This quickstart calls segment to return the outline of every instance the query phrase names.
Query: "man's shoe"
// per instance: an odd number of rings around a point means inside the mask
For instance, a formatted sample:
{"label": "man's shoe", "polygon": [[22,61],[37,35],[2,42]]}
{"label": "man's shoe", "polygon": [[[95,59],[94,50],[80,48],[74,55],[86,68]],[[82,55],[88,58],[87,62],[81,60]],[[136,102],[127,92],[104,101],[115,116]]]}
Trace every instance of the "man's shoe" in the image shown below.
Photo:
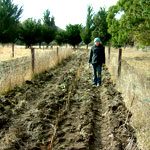
{"label": "man's shoe", "polygon": [[99,82],[97,85],[98,87],[102,85],[100,84]]}
{"label": "man's shoe", "polygon": [[93,83],[93,85],[97,85],[97,83]]}

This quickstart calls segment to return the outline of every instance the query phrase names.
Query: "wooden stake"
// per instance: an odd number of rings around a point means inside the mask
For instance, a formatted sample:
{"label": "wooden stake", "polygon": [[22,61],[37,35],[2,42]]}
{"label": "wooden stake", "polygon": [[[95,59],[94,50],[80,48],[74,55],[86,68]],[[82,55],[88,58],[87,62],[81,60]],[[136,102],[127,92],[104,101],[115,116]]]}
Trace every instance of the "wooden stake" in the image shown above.
{"label": "wooden stake", "polygon": [[120,47],[119,51],[118,64],[118,77],[120,77],[121,73],[121,66],[122,54],[122,49]]}
{"label": "wooden stake", "polygon": [[59,47],[57,47],[57,58],[59,64]]}
{"label": "wooden stake", "polygon": [[14,42],[12,45],[12,57],[14,57]]}
{"label": "wooden stake", "polygon": [[108,65],[110,62],[110,45],[108,48]]}
{"label": "wooden stake", "polygon": [[35,49],[33,48],[31,48],[31,52],[32,60],[32,73],[34,73],[35,67]]}
{"label": "wooden stake", "polygon": [[59,47],[57,47],[57,58],[59,55]]}

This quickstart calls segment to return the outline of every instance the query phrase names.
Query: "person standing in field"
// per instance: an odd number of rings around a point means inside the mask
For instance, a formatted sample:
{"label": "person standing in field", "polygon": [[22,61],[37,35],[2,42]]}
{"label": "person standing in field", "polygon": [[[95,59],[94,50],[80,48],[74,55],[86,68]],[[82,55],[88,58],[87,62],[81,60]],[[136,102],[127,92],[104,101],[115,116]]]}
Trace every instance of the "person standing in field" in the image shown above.
{"label": "person standing in field", "polygon": [[95,85],[100,86],[101,84],[101,77],[102,65],[105,64],[105,48],[101,43],[100,39],[99,38],[95,38],[94,41],[95,44],[93,45],[91,49],[89,58],[88,63],[91,64],[92,64],[93,72],[94,75],[93,80],[93,85]]}

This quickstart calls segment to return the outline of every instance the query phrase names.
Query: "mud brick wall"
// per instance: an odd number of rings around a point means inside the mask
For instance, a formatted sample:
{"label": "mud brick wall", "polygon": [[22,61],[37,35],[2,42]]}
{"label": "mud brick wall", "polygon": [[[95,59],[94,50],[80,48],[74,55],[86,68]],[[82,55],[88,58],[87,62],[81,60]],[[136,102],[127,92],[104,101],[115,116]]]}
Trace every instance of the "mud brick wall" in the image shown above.
{"label": "mud brick wall", "polygon": [[3,82],[9,78],[7,77],[12,77],[17,78],[17,76],[20,76],[18,75],[26,77],[26,76],[30,71],[31,73],[31,58],[27,56],[25,57],[23,57],[12,60],[1,62],[0,63],[0,84],[3,80]]}

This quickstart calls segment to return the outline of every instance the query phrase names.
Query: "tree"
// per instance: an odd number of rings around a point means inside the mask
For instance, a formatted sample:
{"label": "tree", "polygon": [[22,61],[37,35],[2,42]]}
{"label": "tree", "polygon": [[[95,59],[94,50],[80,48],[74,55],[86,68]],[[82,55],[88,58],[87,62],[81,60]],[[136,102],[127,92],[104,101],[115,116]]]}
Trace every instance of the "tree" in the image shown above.
{"label": "tree", "polygon": [[[2,44],[9,43],[13,43],[14,46],[14,44],[17,40],[18,36],[19,22],[20,17],[23,11],[22,7],[19,8],[18,5],[13,4],[13,1],[11,0],[0,0],[0,43],[4,43]],[[14,55],[14,47],[13,49],[13,57]]]}
{"label": "tree", "polygon": [[[112,6],[109,9],[107,19],[108,25],[108,29],[109,27],[108,31],[111,35],[111,45],[115,47],[122,47],[128,40],[128,35],[126,30],[123,25],[122,19],[117,19],[116,17],[116,13],[117,15],[119,11],[120,11],[118,6],[116,5]],[[122,17],[123,19],[123,16]]]}
{"label": "tree", "polygon": [[63,44],[67,44],[67,38],[66,31],[64,30],[60,30],[62,29],[58,30],[56,36],[55,40],[57,43],[57,44],[61,46]]}
{"label": "tree", "polygon": [[[134,45],[134,43],[138,43],[140,45],[144,45],[149,46],[150,44],[150,11],[149,7],[150,5],[150,1],[148,0],[128,0],[130,1],[123,0],[119,0],[116,5],[113,6],[109,8],[108,16],[107,19],[109,26],[109,32],[112,36],[111,43],[115,46],[122,46],[123,44]],[[119,19],[116,18],[116,14],[120,13],[118,12],[123,12],[122,17],[121,15]]]}
{"label": "tree", "polygon": [[133,39],[139,44],[146,45],[150,45],[150,11],[149,7],[150,5],[150,1],[148,0],[133,0],[127,1],[123,0],[119,0],[117,4],[117,5],[120,9],[121,10],[125,12],[125,17],[124,15],[123,23],[126,24],[127,28],[127,29],[130,33],[130,35],[133,35]]}
{"label": "tree", "polygon": [[79,44],[82,40],[80,35],[83,28],[81,28],[83,27],[79,24],[72,25],[70,24],[66,26],[66,31],[68,42],[68,43],[74,47],[75,49],[75,46]]}
{"label": "tree", "polygon": [[40,49],[43,41],[43,24],[41,23],[41,19],[39,19],[36,24],[37,28],[37,33],[38,33],[36,38],[36,42],[40,45],[39,46]]}
{"label": "tree", "polygon": [[11,0],[0,0],[0,42],[3,43],[11,43],[15,42],[18,34],[18,29],[17,27],[19,23],[20,15],[21,15],[23,11],[22,7],[20,8],[18,8],[18,6],[14,4],[13,3]]}
{"label": "tree", "polygon": [[44,24],[43,27],[43,40],[47,45],[47,49],[49,44],[49,43],[53,41],[55,38],[57,29],[54,27],[50,27]]}
{"label": "tree", "polygon": [[43,41],[46,42],[47,46],[47,49],[49,44],[49,43],[53,41],[55,38],[57,30],[57,28],[55,24],[55,20],[53,16],[51,18],[50,16],[50,12],[51,11],[47,10],[44,12],[44,16],[43,21],[44,22],[43,27]]}
{"label": "tree", "polygon": [[39,42],[38,40],[37,40],[40,35],[41,37],[41,32],[40,34],[39,29],[35,19],[29,18],[26,20],[21,24],[20,30],[19,34],[20,33],[19,39],[25,43],[27,48],[31,48],[32,46],[33,45]]}
{"label": "tree", "polygon": [[88,6],[88,8],[87,13],[88,11],[87,16],[86,25],[81,33],[81,37],[83,42],[87,45],[87,49],[88,49],[88,45],[91,41],[92,32],[93,28],[93,10],[92,6]]}
{"label": "tree", "polygon": [[110,35],[108,32],[108,24],[106,20],[108,13],[105,8],[100,8],[99,12],[94,16],[94,22],[93,20],[94,26],[94,31],[92,33],[93,40],[95,37],[99,37],[101,39],[102,43],[106,45],[110,39],[111,36]]}

